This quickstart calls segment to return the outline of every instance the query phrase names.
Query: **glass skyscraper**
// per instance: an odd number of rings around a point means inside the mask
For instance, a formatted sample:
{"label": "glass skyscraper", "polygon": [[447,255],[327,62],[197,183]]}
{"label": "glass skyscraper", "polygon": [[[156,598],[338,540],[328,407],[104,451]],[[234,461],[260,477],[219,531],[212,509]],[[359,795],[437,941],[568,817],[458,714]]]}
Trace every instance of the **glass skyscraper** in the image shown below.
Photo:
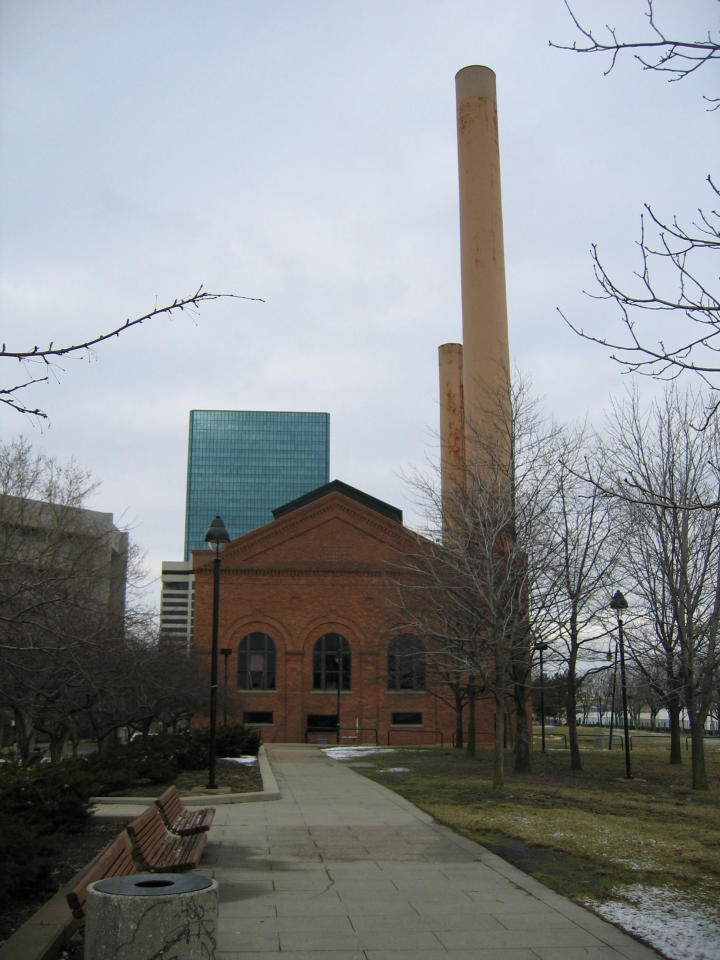
{"label": "glass skyscraper", "polygon": [[272,520],[272,510],[329,482],[329,414],[316,412],[280,412],[213,410],[191,410],[189,427],[185,537],[185,560],[190,560],[192,549],[208,549],[203,537],[215,515],[221,515],[232,539]]}

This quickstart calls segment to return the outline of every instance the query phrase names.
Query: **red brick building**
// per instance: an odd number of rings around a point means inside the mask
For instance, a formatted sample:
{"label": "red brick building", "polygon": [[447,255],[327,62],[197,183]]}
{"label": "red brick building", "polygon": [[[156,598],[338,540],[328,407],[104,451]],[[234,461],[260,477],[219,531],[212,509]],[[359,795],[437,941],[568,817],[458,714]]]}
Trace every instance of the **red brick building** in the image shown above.
{"label": "red brick building", "polygon": [[[346,743],[451,743],[455,729],[455,712],[449,704],[449,689],[430,691],[431,679],[426,674],[421,641],[402,632],[394,605],[398,562],[405,551],[417,551],[417,538],[403,526],[401,511],[338,481],[333,482],[275,511],[275,520],[226,544],[221,553],[219,648],[229,649],[227,699],[225,704],[224,668],[220,657],[218,716],[227,708],[228,722],[243,722],[260,727],[264,741],[299,742],[324,738],[335,742],[339,712],[341,740]],[[195,551],[195,650],[209,675],[213,584],[211,551]],[[492,710],[489,702],[478,703],[478,740],[492,739]]]}

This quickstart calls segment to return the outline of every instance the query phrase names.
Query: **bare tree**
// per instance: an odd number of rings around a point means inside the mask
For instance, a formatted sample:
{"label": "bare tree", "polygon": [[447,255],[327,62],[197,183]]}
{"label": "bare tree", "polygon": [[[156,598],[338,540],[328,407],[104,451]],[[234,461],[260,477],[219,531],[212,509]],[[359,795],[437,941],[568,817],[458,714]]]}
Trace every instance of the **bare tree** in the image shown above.
{"label": "bare tree", "polygon": [[71,461],[65,465],[35,452],[23,438],[0,445],[0,700],[13,711],[22,752],[27,755],[34,731],[41,726],[55,748],[68,732],[68,720],[85,702],[79,702],[83,665],[89,644],[103,644],[109,635],[121,632],[124,617],[128,536],[113,526],[110,515],[81,509],[81,505],[94,486],[91,478]]}
{"label": "bare tree", "polygon": [[[59,376],[61,369],[60,364],[64,359],[82,356],[94,357],[96,348],[107,341],[119,336],[128,330],[163,315],[168,316],[187,310],[196,311],[206,302],[223,298],[250,300],[262,302],[261,298],[246,297],[234,294],[221,294],[204,291],[201,285],[193,294],[176,299],[171,303],[154,309],[139,317],[127,319],[106,332],[98,334],[76,344],[57,345],[51,340],[46,347],[35,346],[21,349],[14,349],[3,343],[0,352],[0,359],[13,360],[21,364],[23,375],[19,382],[11,386],[0,389],[0,401],[18,412],[44,418],[48,416],[42,409],[29,406],[24,401],[24,391],[36,384],[48,381],[51,375]],[[39,368],[43,375],[37,375],[34,371]]]}
{"label": "bare tree", "polygon": [[504,754],[508,732],[514,732],[516,767],[525,770],[529,765],[529,684],[534,633],[531,606],[537,595],[533,582],[538,564],[542,564],[547,541],[541,537],[543,514],[548,511],[553,488],[546,482],[554,461],[555,426],[543,423],[523,386],[513,389],[513,413],[509,416],[498,404],[489,404],[483,434],[471,443],[472,454],[454,485],[446,484],[442,494],[435,476],[417,475],[411,482],[429,517],[427,536],[418,538],[418,551],[404,560],[397,576],[402,619],[414,633],[428,638],[427,653],[430,669],[463,692],[468,704],[467,751],[474,751],[476,698],[491,698],[494,710],[494,788],[502,787],[504,780]]}
{"label": "bare tree", "polygon": [[[571,765],[574,770],[583,769],[577,733],[577,709],[579,692],[586,677],[606,668],[606,664],[599,666],[602,644],[607,641],[607,630],[604,621],[618,554],[618,542],[614,533],[611,504],[598,488],[581,478],[576,469],[588,461],[589,440],[585,428],[569,433],[559,458],[552,517],[549,526],[557,548],[549,554],[550,561],[541,571],[541,579],[548,579],[549,583],[545,590],[545,607],[546,631],[555,660],[565,665],[567,702],[566,706]],[[602,455],[597,450],[592,458],[602,476]]]}
{"label": "bare tree", "polygon": [[[621,332],[617,337],[592,334],[559,312],[577,334],[612,351],[611,355],[624,369],[662,379],[672,379],[690,371],[715,390],[720,389],[720,303],[718,299],[717,256],[720,252],[720,213],[716,207],[700,208],[690,222],[658,214],[652,206],[646,205],[642,214],[639,240],[640,264],[631,280],[618,280],[607,271],[596,244],[590,249],[597,289],[589,296],[611,302],[618,308]],[[620,40],[614,27],[606,26],[604,37],[580,23],[568,0],[564,2],[583,41],[566,44],[550,43],[553,47],[578,53],[609,55],[608,73],[621,55],[630,50],[644,69],[667,74],[670,81],[679,81],[720,59],[720,37],[709,30],[706,37],[691,39],[668,36],[657,21],[652,0],[647,0],[648,39]],[[710,175],[711,204],[716,202],[720,194]],[[720,106],[720,97],[706,98],[714,111]],[[717,399],[710,403],[710,414],[716,410]],[[659,324],[665,317],[671,321],[664,327]],[[652,320],[649,328],[643,323]]]}
{"label": "bare tree", "polygon": [[[718,500],[717,464],[720,459],[720,430],[715,417],[702,432],[693,426],[707,399],[697,393],[680,394],[675,384],[667,387],[664,397],[643,410],[636,394],[613,406],[607,431],[610,466],[618,480],[631,472],[652,495],[645,504],[617,501],[625,507],[625,559],[635,583],[633,590],[652,630],[628,632],[637,665],[647,662],[649,648],[654,652],[650,661],[655,669],[659,660],[665,666],[662,691],[671,719],[680,706],[680,697],[689,717],[692,746],[692,784],[695,789],[708,789],[704,752],[704,728],[715,696],[714,685],[720,654],[718,635],[720,628],[720,509],[695,510],[682,508],[685,501]],[[652,678],[657,687],[661,680],[654,668]],[[668,508],[668,499],[676,505]]]}

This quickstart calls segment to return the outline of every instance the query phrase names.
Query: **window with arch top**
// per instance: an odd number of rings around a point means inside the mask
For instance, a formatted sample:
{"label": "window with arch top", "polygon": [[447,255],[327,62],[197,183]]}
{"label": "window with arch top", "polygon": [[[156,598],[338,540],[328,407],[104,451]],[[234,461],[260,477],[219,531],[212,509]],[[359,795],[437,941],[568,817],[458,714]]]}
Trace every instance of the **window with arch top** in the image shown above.
{"label": "window with arch top", "polygon": [[426,669],[424,648],[422,642],[418,637],[408,634],[403,634],[393,638],[388,645],[388,690],[416,690],[420,691],[426,689]]}
{"label": "window with arch top", "polygon": [[252,632],[243,637],[238,646],[238,688],[248,690],[274,690],[276,686],[276,651],[274,642],[270,636],[263,632]]}
{"label": "window with arch top", "polygon": [[348,642],[344,636],[336,633],[327,633],[320,637],[315,644],[313,654],[313,688],[317,690],[351,690],[351,651]]}

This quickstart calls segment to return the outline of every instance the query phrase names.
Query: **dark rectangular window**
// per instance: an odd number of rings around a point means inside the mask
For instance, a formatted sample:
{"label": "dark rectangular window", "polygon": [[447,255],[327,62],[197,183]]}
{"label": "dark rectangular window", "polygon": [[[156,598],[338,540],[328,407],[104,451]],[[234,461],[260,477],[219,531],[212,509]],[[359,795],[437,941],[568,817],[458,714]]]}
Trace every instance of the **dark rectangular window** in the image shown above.
{"label": "dark rectangular window", "polygon": [[422,726],[422,712],[392,712],[392,725],[396,726],[405,725]]}
{"label": "dark rectangular window", "polygon": [[273,711],[244,711],[243,716],[243,723],[248,724],[256,724],[269,725],[273,724]]}
{"label": "dark rectangular window", "polygon": [[337,714],[325,715],[309,714],[307,717],[307,726],[308,730],[333,730],[337,729]]}

